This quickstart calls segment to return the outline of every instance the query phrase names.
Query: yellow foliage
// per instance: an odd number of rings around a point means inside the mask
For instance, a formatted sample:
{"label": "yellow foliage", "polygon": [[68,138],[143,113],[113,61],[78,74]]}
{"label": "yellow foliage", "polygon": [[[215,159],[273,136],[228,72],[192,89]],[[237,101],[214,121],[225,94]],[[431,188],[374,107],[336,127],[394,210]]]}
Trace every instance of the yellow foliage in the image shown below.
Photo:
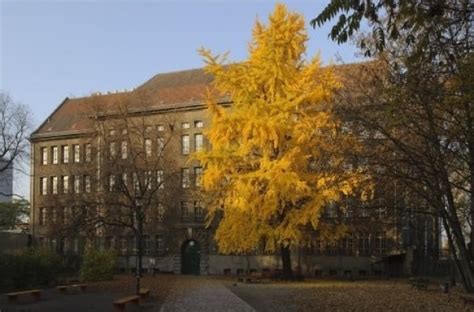
{"label": "yellow foliage", "polygon": [[214,76],[213,86],[221,93],[230,95],[233,104],[230,109],[219,107],[209,92],[208,104],[212,119],[212,124],[207,133],[211,146],[210,150],[195,154],[205,168],[202,180],[203,189],[212,199],[209,209],[210,223],[218,211],[223,211],[216,234],[216,240],[221,251],[225,253],[244,253],[257,249],[264,240],[267,251],[272,251],[280,244],[305,245],[307,227],[318,228],[321,211],[328,203],[339,200],[342,194],[351,194],[366,178],[358,170],[343,168],[344,161],[343,150],[357,147],[357,141],[338,130],[339,123],[332,114],[330,105],[334,89],[341,87],[331,68],[321,68],[319,55],[307,62],[303,57],[306,50],[307,35],[303,16],[288,11],[284,5],[278,4],[267,25],[257,22],[254,29],[248,60],[240,63],[226,64],[226,56],[213,56],[209,50],[199,50],[206,64],[206,71]]}

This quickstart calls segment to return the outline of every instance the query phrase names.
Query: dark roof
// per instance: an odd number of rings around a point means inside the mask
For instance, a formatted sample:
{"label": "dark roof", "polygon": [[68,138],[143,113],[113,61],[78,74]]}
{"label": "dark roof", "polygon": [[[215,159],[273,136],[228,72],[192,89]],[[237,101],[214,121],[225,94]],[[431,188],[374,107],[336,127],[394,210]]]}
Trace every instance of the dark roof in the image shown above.
{"label": "dark roof", "polygon": [[54,135],[78,133],[86,131],[92,127],[92,120],[90,117],[97,113],[112,113],[116,104],[122,101],[128,101],[130,107],[143,110],[143,102],[139,101],[139,98],[146,99],[146,109],[151,110],[159,110],[166,109],[183,108],[191,106],[202,105],[205,93],[212,80],[210,75],[205,73],[203,69],[194,69],[182,71],[158,74],[134,90],[126,92],[103,94],[96,94],[91,96],[78,98],[66,98],[56,109],[40,126],[33,134],[32,138]]}
{"label": "dark roof", "polygon": [[[204,96],[213,78],[201,68],[167,73],[158,74],[132,91],[118,93],[96,94],[90,96],[78,98],[66,98],[38,128],[32,135],[32,139],[44,137],[83,133],[92,128],[92,116],[98,114],[111,114],[117,109],[119,102],[127,103],[127,107],[131,110],[144,111],[149,111],[171,109],[180,109],[199,106],[203,105]],[[356,63],[347,65],[337,66],[337,72],[342,73],[355,67]],[[224,96],[220,96],[220,102],[230,102],[230,99]]]}

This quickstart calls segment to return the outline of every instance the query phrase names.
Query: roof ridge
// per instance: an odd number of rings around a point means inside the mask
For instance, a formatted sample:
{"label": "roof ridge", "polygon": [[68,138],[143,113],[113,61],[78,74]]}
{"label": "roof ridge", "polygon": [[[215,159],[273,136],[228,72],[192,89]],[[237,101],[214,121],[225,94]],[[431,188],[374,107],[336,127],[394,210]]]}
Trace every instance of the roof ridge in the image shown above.
{"label": "roof ridge", "polygon": [[164,76],[174,74],[184,73],[186,72],[199,71],[199,70],[204,72],[204,66],[202,67],[197,67],[188,69],[171,71],[161,72],[154,75],[150,78],[138,86],[137,88],[139,88],[145,85],[154,79],[159,76]]}

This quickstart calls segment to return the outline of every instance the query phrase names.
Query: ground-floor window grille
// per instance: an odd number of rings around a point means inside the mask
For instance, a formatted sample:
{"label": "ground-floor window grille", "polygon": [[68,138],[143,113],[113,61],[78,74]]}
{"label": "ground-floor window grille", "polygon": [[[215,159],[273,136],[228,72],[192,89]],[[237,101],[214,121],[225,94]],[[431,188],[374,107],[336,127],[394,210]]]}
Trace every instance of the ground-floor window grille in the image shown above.
{"label": "ground-floor window grille", "polygon": [[114,245],[113,247],[113,237],[109,236],[105,238],[105,249],[113,249]]}
{"label": "ground-floor window grille", "polygon": [[122,236],[120,238],[120,254],[122,255],[126,255],[128,250],[128,241],[126,237]]}
{"label": "ground-floor window grille", "polygon": [[327,243],[326,248],[328,255],[332,255],[333,256],[338,254],[338,242],[336,240],[332,240]]}
{"label": "ground-floor window grille", "polygon": [[159,256],[164,256],[165,252],[164,246],[163,235],[156,235],[155,238],[155,245],[156,255]]}
{"label": "ground-floor window grille", "polygon": [[375,243],[375,250],[376,254],[383,255],[386,253],[386,237],[385,232],[380,232],[376,234]]}
{"label": "ground-floor window grille", "polygon": [[146,235],[142,237],[143,247],[143,255],[147,255],[146,256],[150,255],[150,236]]}
{"label": "ground-floor window grille", "polygon": [[353,239],[351,234],[349,234],[343,238],[342,241],[342,250],[345,255],[352,255],[353,243]]}
{"label": "ground-floor window grille", "polygon": [[358,253],[360,256],[364,256],[369,255],[370,251],[370,238],[369,234],[364,233],[360,233],[358,239]]}

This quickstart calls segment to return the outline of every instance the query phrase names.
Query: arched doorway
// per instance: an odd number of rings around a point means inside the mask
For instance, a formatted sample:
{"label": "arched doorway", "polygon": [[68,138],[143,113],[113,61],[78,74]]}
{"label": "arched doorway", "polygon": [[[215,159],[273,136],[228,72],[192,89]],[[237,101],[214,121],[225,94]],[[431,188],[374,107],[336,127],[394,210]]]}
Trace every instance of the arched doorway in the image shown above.
{"label": "arched doorway", "polygon": [[194,240],[189,240],[184,242],[182,248],[182,274],[191,274],[200,275],[200,247],[198,242]]}

